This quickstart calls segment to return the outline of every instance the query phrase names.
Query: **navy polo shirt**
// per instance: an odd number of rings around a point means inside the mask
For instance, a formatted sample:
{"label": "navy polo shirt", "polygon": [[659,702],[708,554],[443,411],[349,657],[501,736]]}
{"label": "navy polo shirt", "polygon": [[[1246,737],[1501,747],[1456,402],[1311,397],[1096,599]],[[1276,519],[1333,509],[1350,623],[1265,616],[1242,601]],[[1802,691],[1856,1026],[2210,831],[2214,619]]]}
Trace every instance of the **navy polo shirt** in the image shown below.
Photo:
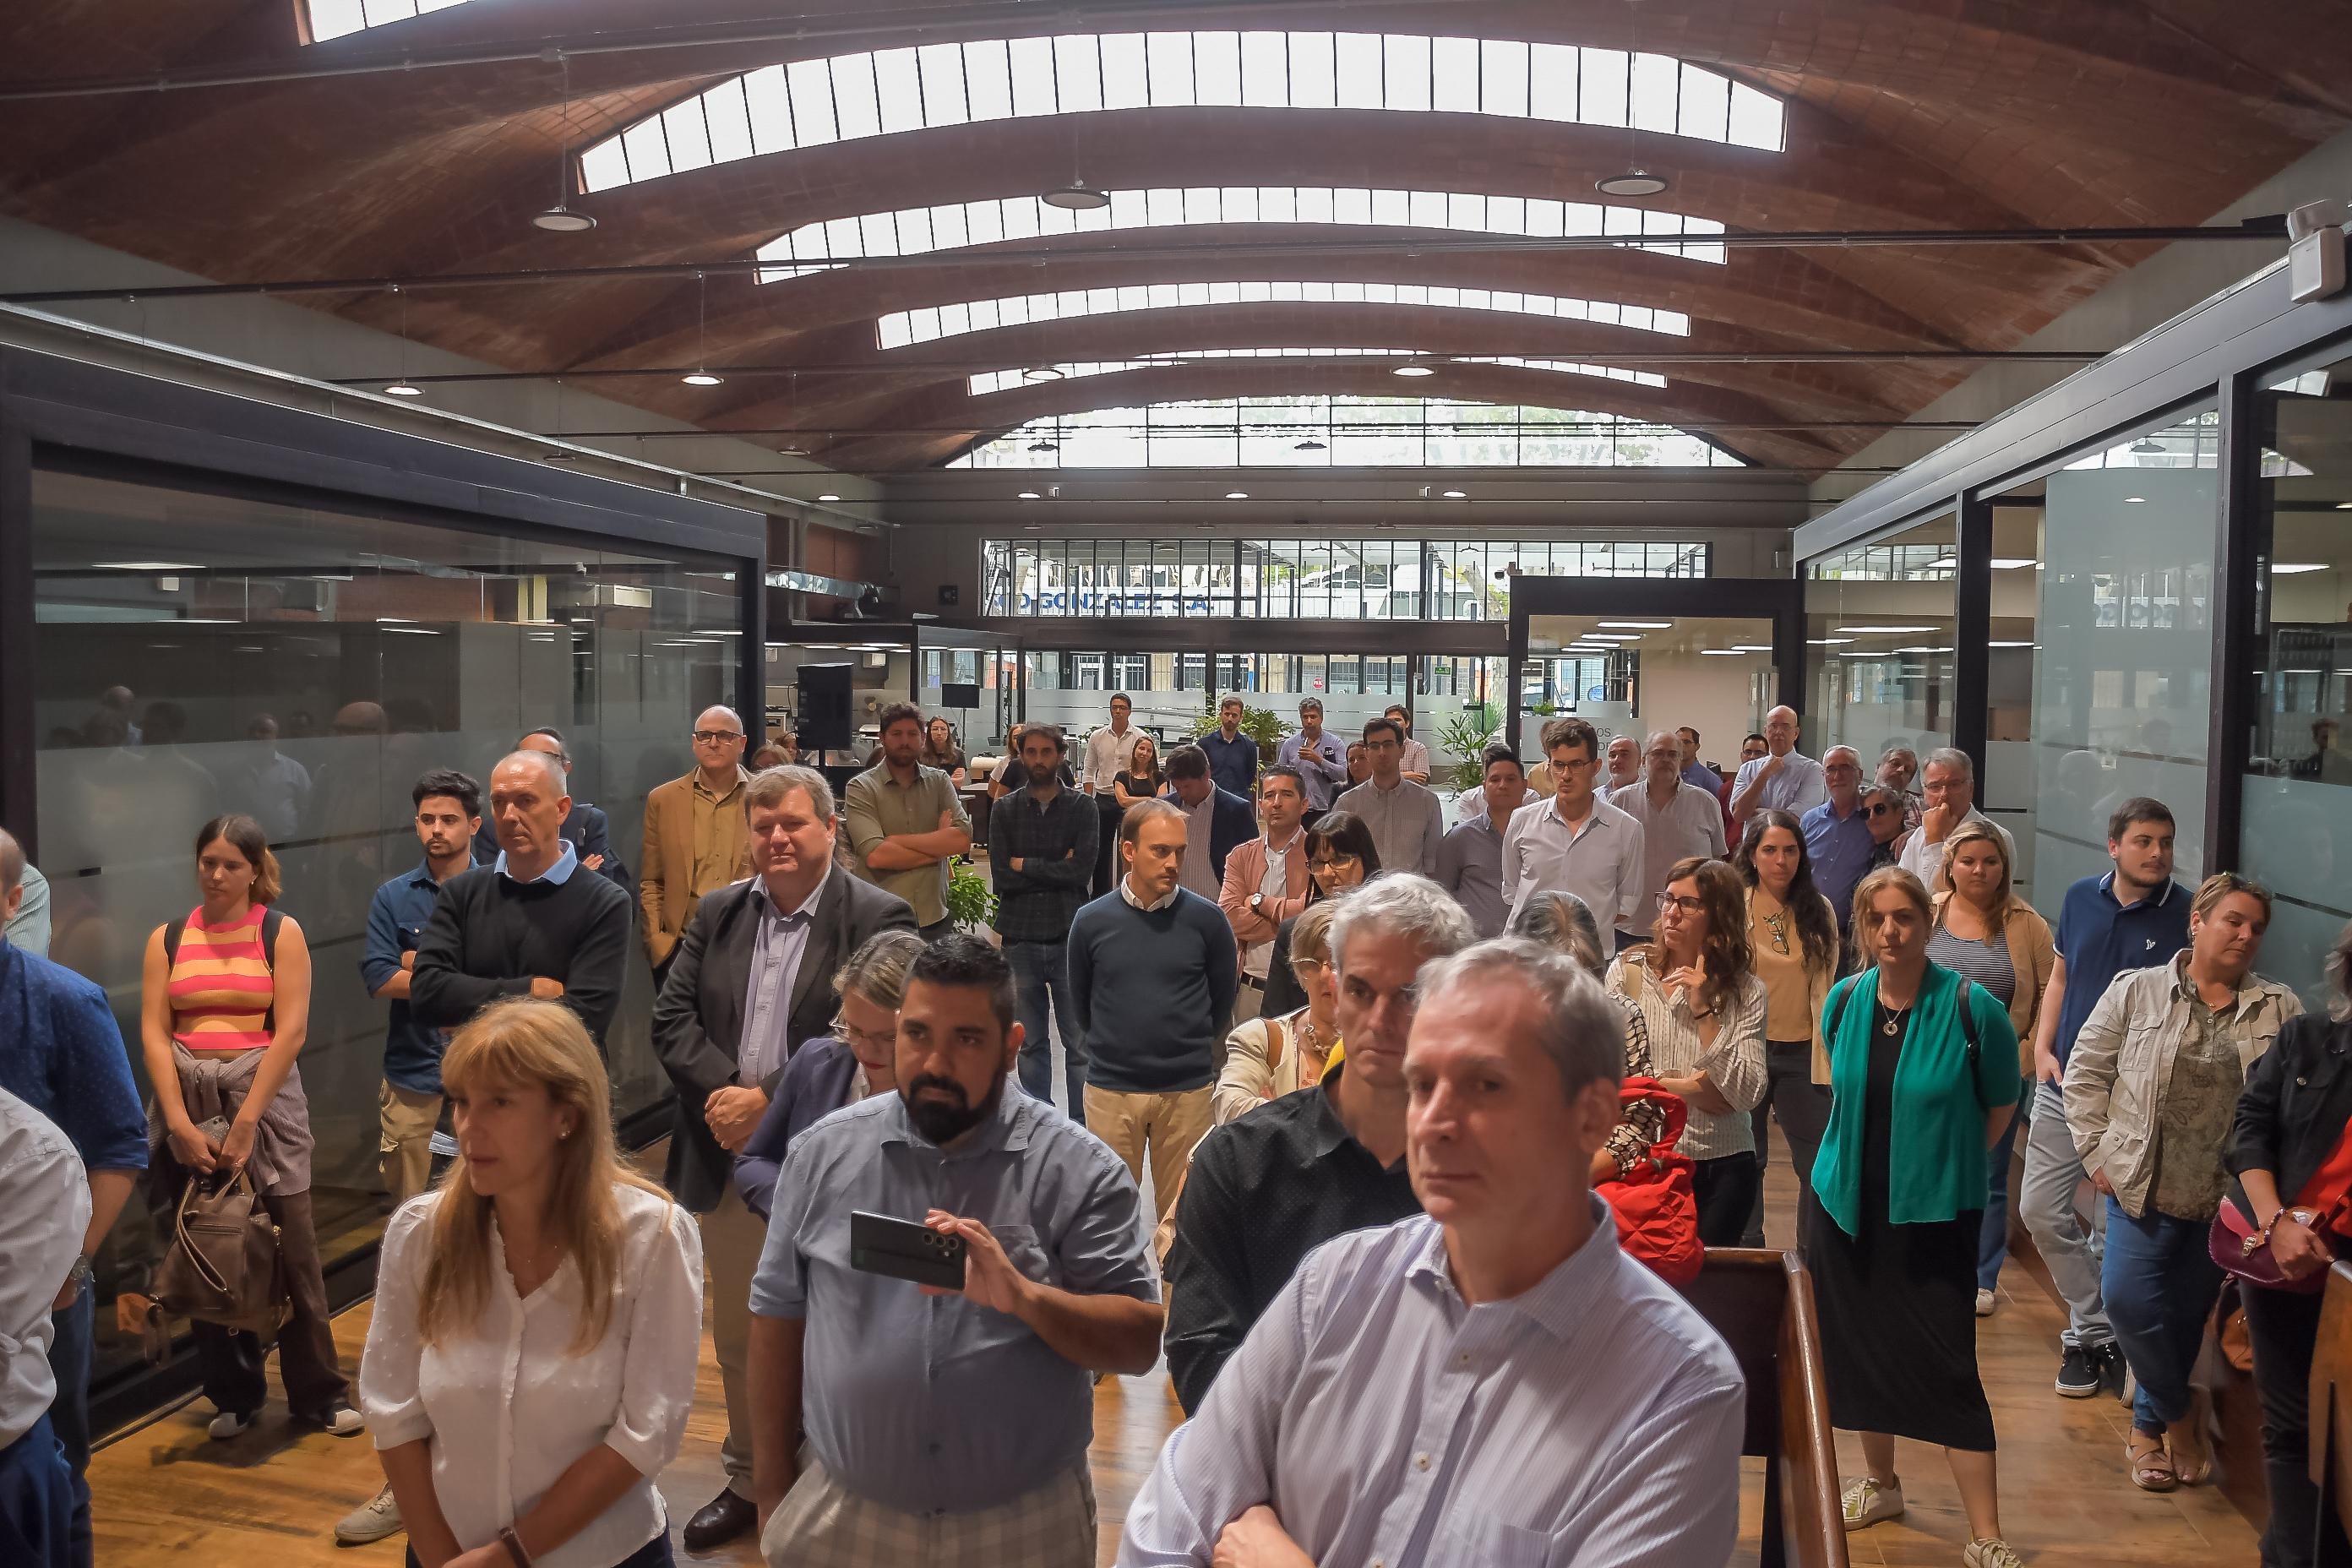
{"label": "navy polo shirt", "polygon": [[1247,800],[1254,796],[1260,758],[1258,742],[1247,733],[1238,733],[1231,742],[1225,741],[1220,730],[1212,731],[1196,741],[1209,760],[1211,777],[1217,785]]}
{"label": "navy polo shirt", "polygon": [[2079,1029],[2117,973],[2164,964],[2189,944],[2189,891],[2168,879],[2155,894],[2127,905],[2118,903],[2113,890],[2113,871],[2099,877],[2080,879],[2067,890],[2054,934],[2056,949],[2066,968],[2066,984],[2054,1041],[2054,1052],[2062,1067],[2067,1062]]}
{"label": "navy polo shirt", "polygon": [[[415,869],[381,884],[371,901],[360,964],[363,983],[370,996],[399,972],[403,953],[415,951],[434,911],[439,890],[427,864],[421,862]],[[440,1066],[443,1046],[440,1031],[416,1019],[407,999],[390,1002],[383,1068],[384,1079],[401,1089],[418,1094],[441,1094]]]}

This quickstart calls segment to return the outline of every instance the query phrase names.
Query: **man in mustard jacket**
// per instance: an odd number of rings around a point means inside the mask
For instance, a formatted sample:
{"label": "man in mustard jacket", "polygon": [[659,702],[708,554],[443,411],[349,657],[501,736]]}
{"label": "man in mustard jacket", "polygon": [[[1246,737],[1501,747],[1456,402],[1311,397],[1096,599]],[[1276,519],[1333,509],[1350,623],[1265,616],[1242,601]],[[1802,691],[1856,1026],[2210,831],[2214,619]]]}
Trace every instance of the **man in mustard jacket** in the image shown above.
{"label": "man in mustard jacket", "polygon": [[750,843],[740,794],[746,775],[740,763],[747,742],[742,722],[730,708],[715,705],[699,714],[691,736],[695,770],[652,790],[646,804],[638,889],[646,948],[658,992],[681,935],[700,898],[751,875]]}

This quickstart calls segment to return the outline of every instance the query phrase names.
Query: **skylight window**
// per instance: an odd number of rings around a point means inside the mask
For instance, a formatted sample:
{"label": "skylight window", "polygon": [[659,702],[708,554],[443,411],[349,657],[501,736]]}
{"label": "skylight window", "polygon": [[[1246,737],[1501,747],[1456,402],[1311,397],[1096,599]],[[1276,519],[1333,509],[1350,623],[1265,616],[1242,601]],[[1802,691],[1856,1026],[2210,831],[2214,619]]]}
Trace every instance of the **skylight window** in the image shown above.
{"label": "skylight window", "polygon": [[[1111,193],[1108,206],[1074,212],[1030,196],[913,208],[824,220],[803,226],[760,248],[761,259],[787,264],[761,269],[763,282],[793,278],[866,257],[911,255],[1045,237],[1196,225],[1243,224],[1316,224],[1412,227],[1540,237],[1621,235],[1631,237],[1721,236],[1724,225],[1711,219],[1619,205],[1447,192],[1284,186],[1129,190]],[[1643,238],[1627,246],[1721,265],[1726,250],[1720,241]]]}
{"label": "skylight window", "polygon": [[1145,108],[1216,106],[1471,113],[1635,129],[1773,152],[1785,146],[1780,101],[1717,73],[1668,57],[1571,46],[1391,34],[1202,31],[1062,36],[923,46],[773,65],[727,81],[592,146],[581,157],[583,188],[600,191],[733,159],[907,131],[1015,118]]}
{"label": "skylight window", "polygon": [[[1235,359],[1430,358],[1418,351],[1400,348],[1247,347],[1188,350],[1136,359],[1063,363],[1045,367],[1025,367],[984,373],[968,377],[968,391],[975,396],[1052,381],[1119,373],[1179,363]],[[1668,384],[1664,375],[1618,367],[1512,356],[1437,356],[1452,363],[1499,365],[1584,375],[1659,389]]]}
{"label": "skylight window", "polygon": [[1690,332],[1687,314],[1651,307],[1509,291],[1403,284],[1244,281],[1152,284],[1049,292],[890,312],[877,321],[878,346],[887,350],[1000,327],[1148,310],[1280,301],[1367,303],[1486,310],[1596,322],[1681,336]]}
{"label": "skylight window", "polygon": [[1302,395],[1193,401],[1102,409],[1035,420],[976,447],[946,466],[960,468],[1280,467],[1745,467],[1739,457],[1671,425],[1601,413],[1436,399]]}
{"label": "skylight window", "polygon": [[467,0],[310,0],[308,14],[310,40],[320,42],[465,4]]}

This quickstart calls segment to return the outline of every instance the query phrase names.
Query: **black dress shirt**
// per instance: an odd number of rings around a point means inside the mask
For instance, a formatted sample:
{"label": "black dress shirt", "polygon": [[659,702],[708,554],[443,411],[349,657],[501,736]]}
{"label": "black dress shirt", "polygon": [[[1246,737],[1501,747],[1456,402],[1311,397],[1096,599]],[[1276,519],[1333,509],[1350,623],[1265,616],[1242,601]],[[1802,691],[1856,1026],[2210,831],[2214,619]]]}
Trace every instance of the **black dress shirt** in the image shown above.
{"label": "black dress shirt", "polygon": [[1175,1238],[1164,1265],[1167,1291],[1166,1350],[1171,1375],[1187,1415],[1197,1412],[1223,1364],[1310,1250],[1349,1231],[1386,1226],[1422,1212],[1402,1160],[1386,1168],[1346,1130],[1328,1098],[1344,1070],[1344,1061],[1315,1087],[1282,1096],[1210,1132],[1198,1146],[1177,1205]]}

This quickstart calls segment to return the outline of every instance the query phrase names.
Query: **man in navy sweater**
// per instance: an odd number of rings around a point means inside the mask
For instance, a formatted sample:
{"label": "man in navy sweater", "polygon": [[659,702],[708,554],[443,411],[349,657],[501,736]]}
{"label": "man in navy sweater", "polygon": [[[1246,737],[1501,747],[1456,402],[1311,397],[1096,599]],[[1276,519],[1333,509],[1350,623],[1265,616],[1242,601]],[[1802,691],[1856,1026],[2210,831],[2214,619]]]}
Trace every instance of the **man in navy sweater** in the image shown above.
{"label": "man in navy sweater", "polygon": [[1187,835],[1187,814],[1164,797],[1138,803],[1121,819],[1118,845],[1123,873],[1111,892],[1082,907],[1072,922],[1068,942],[1070,988],[1089,1064],[1085,1096],[1085,1123],[1124,1160],[1138,1183],[1148,1147],[1158,1218],[1168,1213],[1193,1147],[1210,1128],[1214,1046],[1234,1007],[1239,978],[1233,933],[1217,904],[1180,886]]}

